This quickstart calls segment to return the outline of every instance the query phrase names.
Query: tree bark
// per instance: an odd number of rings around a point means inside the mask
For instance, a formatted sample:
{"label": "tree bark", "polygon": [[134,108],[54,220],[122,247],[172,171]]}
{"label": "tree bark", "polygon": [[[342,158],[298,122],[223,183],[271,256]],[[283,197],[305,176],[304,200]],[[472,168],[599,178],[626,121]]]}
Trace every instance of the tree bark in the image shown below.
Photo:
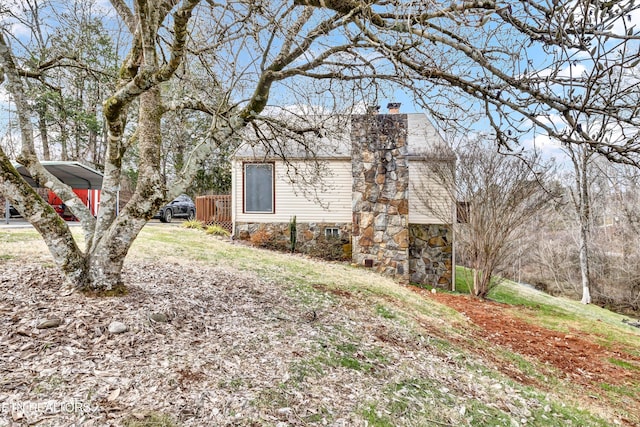
{"label": "tree bark", "polygon": [[86,290],[103,291],[115,290],[123,287],[122,270],[126,256],[133,242],[148,220],[141,218],[133,218],[129,212],[123,212],[113,223],[105,235],[100,238],[92,249],[87,255],[86,270],[86,278],[84,282],[78,283],[76,287]]}
{"label": "tree bark", "polygon": [[472,272],[473,274],[473,294],[476,296],[480,296],[480,280],[479,276],[480,274],[478,269],[474,268]]}
{"label": "tree bark", "polygon": [[48,134],[48,130],[46,120],[46,106],[39,107],[37,112],[38,116],[38,124],[43,151],[43,160],[47,161],[51,160],[49,141]]}
{"label": "tree bark", "polygon": [[586,304],[591,304],[590,285],[591,285],[590,280],[589,255],[588,251],[589,231],[587,226],[581,225],[579,258],[581,274],[582,292],[582,296],[581,303]]}
{"label": "tree bark", "polygon": [[69,141],[66,118],[61,118],[59,124],[61,151],[61,161],[69,161],[68,139]]}
{"label": "tree bark", "polygon": [[574,198],[574,203],[578,216],[578,221],[580,230],[579,241],[579,260],[581,276],[582,295],[581,302],[589,305],[592,301],[590,289],[591,288],[589,243],[590,239],[591,223],[591,218],[590,205],[591,197],[589,189],[589,163],[591,158],[592,152],[583,148],[576,153],[572,153],[571,157],[574,164],[576,186],[577,194]]}

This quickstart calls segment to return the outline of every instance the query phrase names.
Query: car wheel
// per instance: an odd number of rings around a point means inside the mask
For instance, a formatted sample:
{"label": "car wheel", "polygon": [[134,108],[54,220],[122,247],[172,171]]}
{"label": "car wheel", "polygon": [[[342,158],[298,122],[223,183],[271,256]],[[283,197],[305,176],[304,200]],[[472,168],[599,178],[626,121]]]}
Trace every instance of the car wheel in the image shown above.
{"label": "car wheel", "polygon": [[170,223],[172,219],[173,216],[172,211],[171,209],[166,209],[162,218],[163,218],[163,222],[168,223]]}
{"label": "car wheel", "polygon": [[193,210],[189,210],[187,217],[188,220],[194,220],[195,218],[195,211]]}

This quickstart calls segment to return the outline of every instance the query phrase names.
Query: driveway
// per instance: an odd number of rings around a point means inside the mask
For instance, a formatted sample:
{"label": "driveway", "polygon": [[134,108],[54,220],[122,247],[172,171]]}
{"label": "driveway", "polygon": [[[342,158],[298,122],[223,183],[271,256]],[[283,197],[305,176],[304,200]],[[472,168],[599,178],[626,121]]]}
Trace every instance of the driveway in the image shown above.
{"label": "driveway", "polygon": [[[22,217],[18,218],[10,218],[8,222],[4,217],[0,221],[0,230],[7,229],[28,228],[33,226]],[[169,227],[180,226],[184,220],[180,219],[176,219],[169,223],[163,223],[156,219],[152,219],[144,226],[160,226]],[[80,222],[76,221],[67,221],[67,224],[71,227],[76,227],[80,226]]]}

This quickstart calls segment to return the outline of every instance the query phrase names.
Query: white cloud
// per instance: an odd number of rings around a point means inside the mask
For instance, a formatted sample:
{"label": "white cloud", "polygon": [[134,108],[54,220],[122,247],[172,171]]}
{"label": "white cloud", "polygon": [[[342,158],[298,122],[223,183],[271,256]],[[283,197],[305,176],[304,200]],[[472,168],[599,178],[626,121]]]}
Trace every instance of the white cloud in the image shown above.
{"label": "white cloud", "polygon": [[544,134],[537,134],[527,139],[523,140],[522,144],[524,149],[528,151],[532,151],[534,150],[540,153],[544,159],[564,159],[565,154],[562,149],[561,144],[557,141]]}
{"label": "white cloud", "polygon": [[[582,75],[587,73],[587,68],[581,63],[576,64],[570,64],[558,72],[558,77],[571,77],[576,78]],[[545,68],[535,73],[536,77],[542,78],[550,76],[555,70],[554,68]]]}
{"label": "white cloud", "polygon": [[547,116],[537,116],[537,119],[544,124],[557,129],[559,128],[563,128],[567,125],[566,124],[565,120],[558,114],[553,113],[555,114],[550,114]]}
{"label": "white cloud", "polygon": [[561,145],[557,140],[551,138],[547,135],[543,134],[539,134],[528,140],[529,145],[533,148],[543,151],[550,151],[562,148]]}
{"label": "white cloud", "polygon": [[587,74],[587,69],[581,62],[576,65],[571,64],[560,71],[559,76],[564,77],[573,77],[575,78],[585,74]]}
{"label": "white cloud", "polygon": [[[636,9],[631,12],[631,13],[621,16],[616,20],[613,28],[611,31],[615,34],[625,34],[628,29],[636,24],[640,18],[640,10]],[[627,1],[623,3],[628,3]]]}
{"label": "white cloud", "polygon": [[17,23],[15,22],[10,24],[10,32],[17,38],[30,37],[32,34],[32,30],[27,26],[21,23]]}

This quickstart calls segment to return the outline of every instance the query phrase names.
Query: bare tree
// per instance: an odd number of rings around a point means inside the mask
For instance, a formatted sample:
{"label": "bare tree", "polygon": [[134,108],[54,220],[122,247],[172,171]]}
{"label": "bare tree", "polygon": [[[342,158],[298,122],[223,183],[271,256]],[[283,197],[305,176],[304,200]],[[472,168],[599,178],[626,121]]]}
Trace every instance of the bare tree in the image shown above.
{"label": "bare tree", "polygon": [[[640,8],[630,1],[604,2],[565,0],[543,3],[528,1],[412,1],[402,2],[346,0],[281,0],[269,2],[178,0],[111,0],[112,13],[130,34],[118,40],[128,48],[100,108],[107,134],[101,209],[96,220],[67,187],[46,172],[39,164],[32,123],[33,113],[25,96],[26,80],[41,78],[44,64],[75,66],[53,57],[29,64],[29,41],[18,38],[8,28],[16,18],[14,9],[2,8],[0,12],[6,20],[0,44],[0,63],[5,84],[19,113],[22,149],[18,159],[38,181],[56,192],[82,221],[87,247],[81,251],[64,223],[20,178],[4,152],[0,152],[0,189],[43,235],[59,267],[76,288],[109,289],[122,284],[120,272],[129,247],[145,223],[163,202],[186,189],[204,160],[221,144],[260,121],[293,137],[319,131],[297,121],[276,120],[278,109],[303,117],[300,106],[311,106],[326,113],[346,110],[357,102],[371,102],[390,85],[408,88],[437,119],[458,118],[466,111],[480,107],[494,129],[497,142],[508,149],[517,149],[518,138],[535,126],[569,144],[586,144],[614,161],[638,163],[638,81],[619,78],[636,63],[637,54],[631,47],[639,34],[626,18]],[[162,177],[162,123],[167,113],[184,109],[196,110],[210,118],[207,130],[194,136],[185,150],[183,166],[167,184]],[[562,116],[571,127],[579,114],[608,117],[622,128],[621,137],[609,142],[583,132],[573,133],[554,125],[554,116]],[[123,160],[134,148],[137,152],[137,186],[131,199],[116,218],[116,195],[122,174]],[[579,65],[591,73],[568,76],[563,71]],[[58,9],[66,4],[50,1]]]}
{"label": "bare tree", "polygon": [[[540,286],[552,294],[558,294],[573,298],[591,297],[591,302],[620,310],[637,310],[640,302],[640,276],[637,267],[639,261],[637,224],[638,200],[637,195],[638,171],[635,167],[608,162],[592,153],[580,153],[574,150],[573,155],[576,164],[568,162],[571,167],[557,176],[558,185],[562,190],[563,198],[556,203],[554,209],[545,212],[544,220],[528,228],[527,239],[532,248],[523,261],[526,280]],[[587,230],[587,268],[583,265],[585,230]],[[588,287],[585,292],[585,271]],[[576,174],[576,167],[580,175]]]}
{"label": "bare tree", "polygon": [[526,225],[540,215],[557,194],[546,187],[551,168],[549,164],[543,164],[536,153],[523,157],[509,156],[498,153],[494,146],[488,145],[485,140],[479,139],[467,142],[456,150],[458,158],[454,179],[453,170],[441,163],[433,163],[420,172],[425,179],[436,180],[437,185],[425,185],[421,182],[415,186],[415,192],[431,211],[444,218],[451,217],[444,206],[434,206],[431,201],[444,200],[432,191],[446,191],[450,199],[458,200],[457,221],[454,225],[458,258],[461,263],[471,269],[473,282],[472,294],[484,299],[492,287],[498,283],[497,273],[501,272],[515,260],[526,232]]}
{"label": "bare tree", "polygon": [[573,176],[574,182],[570,189],[572,203],[579,227],[579,237],[578,241],[579,251],[579,260],[581,276],[582,294],[581,302],[584,304],[590,304],[592,300],[591,293],[591,283],[592,279],[590,269],[590,247],[592,227],[592,200],[590,188],[590,180],[594,177],[590,172],[592,164],[596,157],[596,153],[587,146],[576,146],[567,151],[573,167]]}
{"label": "bare tree", "polygon": [[574,175],[574,185],[571,192],[576,221],[580,231],[579,247],[580,251],[580,265],[583,303],[595,302],[620,307],[637,305],[638,292],[638,274],[637,269],[638,253],[636,249],[637,205],[636,186],[638,172],[636,168],[631,169],[623,165],[612,165],[592,153],[578,153],[574,150],[572,156],[575,170],[578,166],[581,172]]}

